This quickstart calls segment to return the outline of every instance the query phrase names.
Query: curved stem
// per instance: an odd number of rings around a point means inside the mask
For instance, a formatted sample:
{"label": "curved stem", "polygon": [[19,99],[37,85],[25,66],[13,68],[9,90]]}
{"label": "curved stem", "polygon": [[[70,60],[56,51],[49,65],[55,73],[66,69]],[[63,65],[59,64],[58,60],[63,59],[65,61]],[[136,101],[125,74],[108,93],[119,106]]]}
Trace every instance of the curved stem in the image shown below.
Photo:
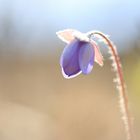
{"label": "curved stem", "polygon": [[116,49],[112,42],[108,39],[108,37],[102,33],[97,31],[93,31],[95,32],[91,32],[87,35],[90,37],[93,35],[98,35],[103,38],[109,47],[110,50],[113,58],[113,64],[115,68],[115,70],[117,74],[117,79],[119,91],[120,101],[120,106],[123,117],[123,121],[124,123],[127,136],[127,140],[133,140],[133,135],[132,126],[131,117],[129,112],[128,103],[128,99],[126,93],[125,83],[124,81],[123,74],[121,66],[120,58],[119,57]]}

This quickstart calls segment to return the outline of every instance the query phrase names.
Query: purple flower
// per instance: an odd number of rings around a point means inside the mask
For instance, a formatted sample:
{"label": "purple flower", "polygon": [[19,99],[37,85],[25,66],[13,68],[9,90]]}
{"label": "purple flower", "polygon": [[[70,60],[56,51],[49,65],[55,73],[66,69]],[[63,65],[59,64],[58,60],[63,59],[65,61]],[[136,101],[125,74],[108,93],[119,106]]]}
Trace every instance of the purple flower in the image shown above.
{"label": "purple flower", "polygon": [[94,41],[85,34],[75,30],[69,29],[66,30],[57,32],[58,37],[62,40],[67,43],[67,46],[65,47],[61,56],[60,63],[62,69],[62,73],[65,78],[72,78],[80,74],[81,73],[85,74],[89,74],[91,71],[93,67],[94,63],[94,61],[98,63],[98,64],[102,66],[103,64],[103,58],[97,45]]}

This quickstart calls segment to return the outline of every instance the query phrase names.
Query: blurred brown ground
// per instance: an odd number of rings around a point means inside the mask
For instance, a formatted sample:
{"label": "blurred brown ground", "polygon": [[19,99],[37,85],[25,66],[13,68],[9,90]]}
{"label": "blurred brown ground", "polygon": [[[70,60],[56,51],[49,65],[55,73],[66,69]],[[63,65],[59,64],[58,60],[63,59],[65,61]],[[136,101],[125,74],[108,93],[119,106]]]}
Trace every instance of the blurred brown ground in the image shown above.
{"label": "blurred brown ground", "polygon": [[[59,64],[59,56],[47,57],[38,56],[27,59],[18,55],[8,57],[1,57],[0,62],[0,140],[125,140],[125,134],[118,103],[118,95],[113,82],[114,74],[111,70],[110,62],[106,59],[103,69],[96,65],[95,64],[93,72],[87,76],[81,75],[76,78],[69,80],[64,79],[62,76]],[[138,81],[140,76],[140,58],[138,54],[136,59],[136,56],[134,52],[121,56],[127,87],[128,85],[128,95],[130,103],[130,107],[134,118],[134,127],[136,135],[136,139],[139,140],[140,134],[139,135],[140,125],[140,89]],[[58,51],[60,55],[62,51]]]}

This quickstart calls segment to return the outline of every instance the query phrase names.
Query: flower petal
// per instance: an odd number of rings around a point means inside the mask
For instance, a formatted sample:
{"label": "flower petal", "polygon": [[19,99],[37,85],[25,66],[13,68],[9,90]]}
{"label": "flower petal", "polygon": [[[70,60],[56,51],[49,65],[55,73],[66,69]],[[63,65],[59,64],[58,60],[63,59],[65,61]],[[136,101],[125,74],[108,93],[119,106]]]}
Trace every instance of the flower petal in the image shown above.
{"label": "flower petal", "polygon": [[59,38],[66,43],[69,43],[76,38],[74,36],[73,34],[79,32],[77,30],[71,29],[64,29],[66,30],[59,31],[56,33]]}
{"label": "flower petal", "polygon": [[85,42],[81,48],[80,47],[79,56],[79,61],[80,69],[81,69],[83,74],[86,74],[90,73],[93,67],[94,61],[94,49],[90,43]]}
{"label": "flower petal", "polygon": [[95,43],[92,39],[90,42],[94,48],[95,52],[95,62],[99,64],[101,66],[103,66],[103,57],[97,44],[96,45],[96,41]]}
{"label": "flower petal", "polygon": [[72,42],[65,47],[61,56],[60,63],[60,64],[62,68],[62,72],[64,77],[67,78],[72,78],[76,76],[81,73],[80,67],[79,64],[79,60],[78,55],[79,57],[79,52],[81,44],[79,40],[75,39]]}

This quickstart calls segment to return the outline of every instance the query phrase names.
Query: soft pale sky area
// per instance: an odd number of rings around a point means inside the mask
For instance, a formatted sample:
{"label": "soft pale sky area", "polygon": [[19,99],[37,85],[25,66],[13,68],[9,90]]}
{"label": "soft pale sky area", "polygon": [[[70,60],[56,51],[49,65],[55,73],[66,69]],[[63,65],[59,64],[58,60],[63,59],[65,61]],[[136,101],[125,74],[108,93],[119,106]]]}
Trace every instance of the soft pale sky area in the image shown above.
{"label": "soft pale sky area", "polygon": [[33,41],[36,40],[40,40],[45,39],[46,42],[51,42],[50,40],[55,43],[59,42],[55,34],[56,31],[67,28],[74,28],[79,30],[83,32],[86,32],[90,30],[99,30],[110,35],[113,40],[121,47],[128,47],[126,46],[121,46],[121,43],[126,42],[129,44],[129,40],[133,37],[138,35],[140,31],[140,0],[104,0],[106,1],[100,0],[0,0],[0,30],[1,30],[0,34],[1,38],[5,29],[3,27],[5,23],[5,19],[11,23],[11,28],[8,33],[12,36],[16,35],[14,39],[29,39]]}

